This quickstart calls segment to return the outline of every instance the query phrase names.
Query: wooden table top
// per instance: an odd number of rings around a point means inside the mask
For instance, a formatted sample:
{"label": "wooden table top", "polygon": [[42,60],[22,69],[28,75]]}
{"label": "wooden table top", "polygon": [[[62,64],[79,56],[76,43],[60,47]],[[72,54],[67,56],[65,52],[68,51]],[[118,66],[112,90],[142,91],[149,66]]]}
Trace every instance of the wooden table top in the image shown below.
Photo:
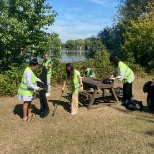
{"label": "wooden table top", "polygon": [[104,84],[103,85],[102,80],[95,79],[88,77],[84,78],[82,78],[83,84],[86,83],[84,84],[88,84],[92,86],[97,88],[98,89],[102,89],[105,88],[103,89],[108,88],[113,88],[114,84],[113,83],[111,84]]}

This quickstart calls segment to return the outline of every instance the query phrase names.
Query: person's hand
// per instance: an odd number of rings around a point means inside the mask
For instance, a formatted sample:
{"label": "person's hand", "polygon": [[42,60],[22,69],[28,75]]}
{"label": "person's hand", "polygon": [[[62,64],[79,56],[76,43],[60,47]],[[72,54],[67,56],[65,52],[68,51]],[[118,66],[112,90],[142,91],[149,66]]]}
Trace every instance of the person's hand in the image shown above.
{"label": "person's hand", "polygon": [[80,92],[83,92],[83,86],[80,86]]}
{"label": "person's hand", "polygon": [[113,73],[111,76],[110,74],[110,78],[114,78],[114,77]]}
{"label": "person's hand", "polygon": [[46,66],[50,67],[52,65],[50,63]]}
{"label": "person's hand", "polygon": [[63,86],[61,90],[62,92],[63,93],[65,88]]}
{"label": "person's hand", "polygon": [[40,88],[37,90],[41,91],[45,89],[40,87],[39,87]]}

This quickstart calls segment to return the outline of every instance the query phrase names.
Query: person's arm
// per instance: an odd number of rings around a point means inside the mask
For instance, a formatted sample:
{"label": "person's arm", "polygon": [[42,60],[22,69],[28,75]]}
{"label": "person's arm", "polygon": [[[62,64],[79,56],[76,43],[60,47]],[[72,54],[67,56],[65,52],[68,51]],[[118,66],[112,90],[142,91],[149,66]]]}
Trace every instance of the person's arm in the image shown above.
{"label": "person's arm", "polygon": [[120,74],[114,78],[121,80],[119,81],[122,81],[124,78],[125,72],[123,68],[121,66],[120,68]]}
{"label": "person's arm", "polygon": [[77,75],[80,83],[80,89],[79,87],[81,93],[83,90],[83,85],[81,75],[79,75],[81,74]]}
{"label": "person's arm", "polygon": [[80,83],[80,87],[84,86],[83,85],[81,75],[79,75],[81,74],[77,75]]}
{"label": "person's arm", "polygon": [[65,78],[62,88],[62,93],[64,91],[66,84],[66,80]]}
{"label": "person's arm", "polygon": [[50,67],[52,67],[53,63],[51,60],[50,61],[47,66]]}
{"label": "person's arm", "polygon": [[25,75],[25,76],[27,83],[28,86],[35,90],[42,90],[44,89],[37,86],[32,83],[32,73],[31,72],[27,72]]}
{"label": "person's arm", "polygon": [[36,77],[36,81],[40,82],[44,83],[41,81],[42,80]]}

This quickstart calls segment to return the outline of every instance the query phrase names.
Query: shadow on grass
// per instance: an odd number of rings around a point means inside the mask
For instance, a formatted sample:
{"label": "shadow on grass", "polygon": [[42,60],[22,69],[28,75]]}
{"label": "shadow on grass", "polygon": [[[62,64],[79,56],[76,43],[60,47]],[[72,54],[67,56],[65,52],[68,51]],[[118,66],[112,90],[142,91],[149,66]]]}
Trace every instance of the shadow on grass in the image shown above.
{"label": "shadow on grass", "polygon": [[135,111],[147,113],[152,114],[154,114],[154,111],[151,111],[147,106],[143,106],[143,110],[142,111],[136,110],[130,110],[125,107],[124,107],[126,110],[121,109],[117,107],[115,107],[111,105],[110,107],[111,107],[119,111],[127,113],[130,112],[134,112]]}
{"label": "shadow on grass", "polygon": [[149,143],[148,145],[152,148],[154,148],[154,143]]}
{"label": "shadow on grass", "polygon": [[105,103],[103,104],[108,103],[114,104],[115,102],[114,98],[112,97],[114,96],[108,96],[102,97],[104,96],[96,98],[95,97],[95,102],[93,103]]}
{"label": "shadow on grass", "polygon": [[154,130],[150,130],[144,133],[147,135],[150,136],[154,136]]}
{"label": "shadow on grass", "polygon": [[70,112],[70,104],[69,106],[68,102],[63,101],[59,100],[49,100],[47,101],[52,103],[55,108],[57,104],[58,107],[59,105],[63,107],[65,111],[66,110],[68,112]]}
{"label": "shadow on grass", "polygon": [[[13,112],[14,114],[19,116],[21,119],[23,116],[23,104],[17,104],[14,108]],[[33,113],[37,114],[38,116],[40,114],[40,110],[36,108],[36,106],[32,104],[31,106],[32,112]]]}
{"label": "shadow on grass", "polygon": [[152,111],[146,106],[143,107],[143,112],[154,114],[154,111]]}

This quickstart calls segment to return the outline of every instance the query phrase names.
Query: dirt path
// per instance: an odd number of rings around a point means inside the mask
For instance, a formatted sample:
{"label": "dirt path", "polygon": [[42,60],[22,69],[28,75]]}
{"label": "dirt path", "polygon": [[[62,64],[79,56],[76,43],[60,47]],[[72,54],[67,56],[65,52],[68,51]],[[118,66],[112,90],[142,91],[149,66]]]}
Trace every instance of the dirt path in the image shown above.
{"label": "dirt path", "polygon": [[[59,101],[60,96],[61,92],[61,87],[52,88],[52,95],[48,99],[50,110],[49,116],[43,119],[40,118],[39,115],[33,118],[32,122],[22,122],[20,117],[22,114],[22,102],[18,101],[16,97],[10,98],[0,98],[0,110],[1,114],[0,121],[0,153],[7,154],[69,154],[121,154],[121,153],[125,154],[129,153],[136,154],[140,153],[143,154],[152,154],[154,150],[154,114],[149,112],[146,106],[146,94],[142,93],[142,88],[144,84],[149,78],[144,79],[136,79],[133,85],[133,92],[135,99],[143,101],[144,107],[144,111],[142,112],[137,111],[133,112],[127,110],[119,104],[115,106],[107,106],[105,107],[87,111],[86,107],[80,107],[77,115],[73,116],[69,113],[69,109],[68,100],[64,97]],[[39,100],[34,100],[32,107],[33,111],[37,114],[39,114],[39,106],[40,108]],[[53,110],[54,108],[53,103],[58,102],[61,104],[58,107],[54,117],[52,117]],[[116,83],[115,86],[121,86],[121,83]],[[64,95],[66,95],[66,91]]]}

